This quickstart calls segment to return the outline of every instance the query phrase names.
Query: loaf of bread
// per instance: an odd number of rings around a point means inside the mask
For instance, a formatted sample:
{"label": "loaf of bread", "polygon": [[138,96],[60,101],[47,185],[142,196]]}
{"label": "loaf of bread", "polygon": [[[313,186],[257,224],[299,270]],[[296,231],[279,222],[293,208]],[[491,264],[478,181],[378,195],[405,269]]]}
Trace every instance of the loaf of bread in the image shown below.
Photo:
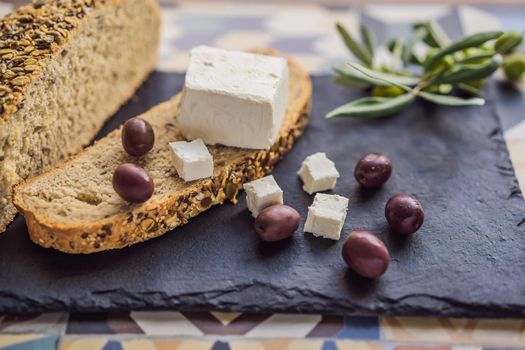
{"label": "loaf of bread", "polygon": [[[276,163],[291,149],[296,139],[300,137],[308,121],[312,89],[309,77],[297,63],[289,59],[290,75],[289,79],[287,111],[277,139],[269,150],[252,150],[221,146],[210,146],[209,150],[214,159],[214,177],[186,183],[178,176],[170,152],[168,143],[183,139],[177,124],[180,99],[180,94],[140,116],[150,122],[155,132],[155,146],[147,155],[137,158],[126,155],[121,143],[121,130],[117,130],[63,164],[39,176],[22,183],[14,189],[14,203],[25,217],[31,239],[36,243],[45,247],[51,247],[67,253],[90,253],[123,247],[156,237],[186,223],[190,219],[214,205],[221,204],[227,199],[234,202],[243,183],[262,177],[271,171]],[[155,190],[151,199],[140,205],[129,204],[119,197],[112,187],[112,175],[117,166],[126,162],[132,162],[144,168],[155,182]]]}
{"label": "loaf of bread", "polygon": [[32,4],[21,8],[0,20],[0,233],[17,213],[11,201],[12,186],[21,180],[38,174],[76,152],[91,141],[106,120],[132,95],[156,64],[160,25],[160,12],[155,0],[35,0]]}

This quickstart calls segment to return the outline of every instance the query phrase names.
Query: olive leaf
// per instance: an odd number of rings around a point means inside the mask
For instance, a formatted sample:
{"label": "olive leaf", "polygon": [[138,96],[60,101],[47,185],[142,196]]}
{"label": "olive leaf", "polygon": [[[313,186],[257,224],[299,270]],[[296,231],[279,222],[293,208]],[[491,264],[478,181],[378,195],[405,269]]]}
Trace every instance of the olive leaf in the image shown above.
{"label": "olive leaf", "polygon": [[499,55],[495,55],[487,62],[483,64],[458,64],[452,67],[452,69],[438,76],[432,80],[431,84],[455,84],[475,80],[483,79],[493,74],[502,64],[502,57]]}
{"label": "olive leaf", "polygon": [[346,46],[354,55],[358,59],[368,66],[372,66],[372,57],[368,51],[360,44],[356,41],[353,37],[341,23],[336,23],[336,27]]}
{"label": "olive leaf", "polygon": [[340,85],[350,88],[366,88],[370,87],[370,84],[355,80],[346,76],[341,75],[334,77],[334,82]]}
{"label": "olive leaf", "polygon": [[401,59],[403,63],[404,67],[410,63],[411,59],[413,56],[413,52],[415,44],[419,42],[424,38],[427,33],[425,29],[423,28],[417,28],[402,47]]}
{"label": "olive leaf", "polygon": [[393,58],[397,60],[401,60],[402,52],[403,54],[403,49],[404,45],[402,41],[398,39],[393,39],[387,44],[388,49],[392,55]]}
{"label": "olive leaf", "polygon": [[441,59],[450,54],[452,54],[467,48],[477,47],[483,44],[488,41],[495,39],[501,36],[504,32],[498,31],[494,32],[486,32],[470,35],[452,43],[446,47],[442,49],[429,59],[425,64],[425,69],[429,70],[435,67],[439,63]]}
{"label": "olive leaf", "polygon": [[459,89],[467,93],[478,96],[482,96],[482,91],[479,89],[471,85],[464,83],[458,83],[457,86]]}
{"label": "olive leaf", "polygon": [[367,97],[355,100],[339,107],[330,112],[326,116],[326,118],[341,117],[368,118],[378,118],[388,116],[396,113],[400,111],[415,100],[415,96],[409,93],[406,94],[391,98],[381,97]]}
{"label": "olive leaf", "polygon": [[405,90],[410,91],[410,86],[414,86],[418,84],[420,80],[418,77],[410,76],[404,76],[374,71],[356,63],[348,63],[345,65],[338,65],[334,66],[334,70],[342,75],[361,82],[376,86],[389,86],[394,85],[399,86]]}
{"label": "olive leaf", "polygon": [[446,95],[435,94],[427,92],[420,91],[416,95],[430,102],[437,104],[451,106],[481,106],[485,104],[485,100],[479,97],[466,99],[454,96]]}
{"label": "olive leaf", "polygon": [[465,64],[472,63],[479,63],[479,62],[489,58],[491,58],[497,53],[494,51],[487,51],[485,52],[478,53],[468,56],[467,56],[461,60],[457,61],[457,63]]}
{"label": "olive leaf", "polygon": [[375,50],[375,38],[373,34],[365,25],[361,24],[360,27],[362,42],[363,42],[371,57],[373,59],[374,54]]}
{"label": "olive leaf", "polygon": [[449,44],[450,40],[446,34],[441,26],[435,20],[431,20],[421,25],[426,31],[426,35],[424,39],[425,43],[432,47],[439,48],[443,48]]}

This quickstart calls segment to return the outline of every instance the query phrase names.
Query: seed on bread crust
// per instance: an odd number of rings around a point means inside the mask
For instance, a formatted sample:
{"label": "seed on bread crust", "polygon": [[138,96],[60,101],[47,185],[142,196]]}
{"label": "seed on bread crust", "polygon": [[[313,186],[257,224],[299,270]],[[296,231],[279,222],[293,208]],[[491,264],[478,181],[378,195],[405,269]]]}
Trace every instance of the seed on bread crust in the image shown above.
{"label": "seed on bread crust", "polygon": [[[51,54],[57,51],[59,47],[76,27],[79,19],[85,16],[95,5],[103,0],[65,0],[61,1],[34,1],[32,5],[23,6],[18,10],[0,19],[0,67],[6,67],[5,71],[0,76],[0,89],[17,88],[15,94],[0,95],[0,120],[19,109],[25,88],[31,83],[32,78],[41,72],[36,65],[39,61],[43,61],[51,57]],[[24,74],[15,78],[15,73],[12,69],[17,66],[20,57],[29,54],[34,58],[27,64]]]}

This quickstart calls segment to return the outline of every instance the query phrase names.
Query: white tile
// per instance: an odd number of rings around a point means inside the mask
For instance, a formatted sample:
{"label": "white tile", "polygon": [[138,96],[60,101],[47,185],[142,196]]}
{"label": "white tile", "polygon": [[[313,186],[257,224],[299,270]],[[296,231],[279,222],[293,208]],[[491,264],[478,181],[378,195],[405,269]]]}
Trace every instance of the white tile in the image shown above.
{"label": "white tile", "polygon": [[451,6],[445,5],[402,5],[398,4],[392,5],[380,4],[382,5],[369,5],[364,8],[364,12],[368,15],[376,19],[386,23],[398,24],[402,24],[414,22],[419,22],[444,16],[452,10]]}
{"label": "white tile", "polygon": [[514,140],[520,140],[525,141],[525,121],[523,121],[518,124],[507,130],[504,134],[505,138],[507,141]]}
{"label": "white tile", "polygon": [[464,35],[468,35],[480,32],[501,30],[502,26],[498,18],[484,11],[471,6],[458,6],[458,13],[462,27]]}
{"label": "white tile", "polygon": [[259,337],[264,338],[268,337],[275,338],[290,338],[305,337],[321,320],[321,315],[303,315],[281,314],[274,314],[259,325],[251,330],[246,335],[246,337]]}
{"label": "white tile", "polygon": [[508,319],[510,320],[496,319],[480,319],[472,333],[472,338],[483,343],[487,344],[510,345],[519,344],[519,340],[523,341],[522,333],[523,325],[523,321]]}
{"label": "white tile", "polygon": [[256,47],[269,47],[274,37],[270,34],[259,31],[250,31],[247,30],[243,31],[238,31],[230,32],[222,36],[214,41],[214,46],[230,50],[243,50],[243,51],[255,48]]}
{"label": "white tile", "polygon": [[11,12],[12,12],[13,8],[14,8],[12,4],[4,3],[5,2],[0,2],[0,16],[4,16]]}
{"label": "white tile", "polygon": [[[308,7],[302,6],[289,9],[281,9],[273,16],[269,17],[266,21],[266,29],[271,33],[281,37],[285,37],[306,38],[319,35],[323,35],[334,31],[334,19],[323,7],[313,5]],[[354,23],[348,23],[349,27]]]}
{"label": "white tile", "polygon": [[131,312],[130,316],[147,335],[166,335],[189,336],[199,336],[204,334],[179,312],[160,311],[155,312],[141,311],[136,312]]}

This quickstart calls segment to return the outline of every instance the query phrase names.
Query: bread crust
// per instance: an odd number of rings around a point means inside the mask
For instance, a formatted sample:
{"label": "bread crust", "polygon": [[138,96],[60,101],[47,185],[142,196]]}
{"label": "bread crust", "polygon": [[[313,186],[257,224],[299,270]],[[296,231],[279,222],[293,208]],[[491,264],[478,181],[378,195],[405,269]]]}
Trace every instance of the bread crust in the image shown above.
{"label": "bread crust", "polygon": [[[2,73],[0,81],[0,128],[6,125],[19,109],[24,100],[24,96],[33,83],[43,76],[48,62],[59,56],[72,40],[75,40],[86,24],[86,19],[90,13],[101,6],[117,6],[125,0],[36,0],[32,4],[23,6],[12,13],[0,19],[0,26],[3,36],[0,40],[0,50],[5,50],[0,56],[0,72]],[[122,96],[121,104],[130,99],[146,78],[155,68],[157,55],[153,54],[151,60],[145,61],[143,65],[137,68],[137,74]],[[5,203],[0,202],[0,234],[5,231],[7,225],[13,220],[17,211],[14,205],[9,200]],[[142,0],[151,8],[153,15],[160,19],[160,8],[155,0]],[[11,77],[5,72],[13,72],[16,68],[18,73],[24,71],[24,75]],[[105,122],[101,121],[91,136],[91,140]],[[105,116],[105,120],[118,111],[117,107]],[[47,37],[54,40],[46,44],[42,41]],[[9,32],[17,33],[13,39],[9,38]],[[29,58],[31,69],[25,68]],[[75,153],[82,148],[78,147],[69,153]],[[10,185],[5,189],[11,191]]]}
{"label": "bread crust", "polygon": [[[157,237],[179,226],[186,224],[190,218],[194,217],[215,205],[222,204],[227,199],[234,203],[243,183],[262,177],[269,173],[280,159],[291,149],[294,143],[302,134],[308,122],[311,105],[312,86],[308,74],[293,60],[289,58],[289,65],[300,72],[300,81],[293,82],[301,86],[300,93],[289,98],[295,98],[293,105],[289,106],[285,122],[281,128],[278,139],[269,150],[254,150],[230,162],[224,167],[215,171],[213,178],[194,182],[182,191],[174,193],[157,200],[151,200],[128,213],[115,215],[105,220],[80,224],[67,224],[49,221],[44,213],[38,213],[24,200],[23,189],[31,183],[61,170],[70,162],[90,151],[90,147],[67,162],[42,175],[26,181],[14,188],[14,204],[24,215],[31,240],[44,247],[50,247],[66,253],[79,254],[88,254],[113,249],[121,248]],[[148,114],[179,105],[181,92],[177,96],[145,113],[142,117],[148,120]],[[120,130],[115,130],[106,137],[97,142],[93,147],[103,147],[110,138],[120,136]],[[264,50],[263,53],[274,54],[274,51]]]}
{"label": "bread crust", "polygon": [[[61,0],[36,0],[31,4],[23,6],[12,13],[0,18],[0,29],[2,29],[2,38],[0,42],[0,61],[2,72],[0,79],[0,92],[0,126],[16,112],[25,92],[32,82],[43,74],[44,63],[58,56],[61,52],[80,30],[84,24],[83,18],[89,15],[92,10],[106,4],[117,5],[125,0]],[[8,73],[12,67],[20,67],[19,62],[32,57],[36,62],[30,62],[31,68],[22,70],[23,75],[16,74],[12,75]],[[160,9],[155,0],[141,0],[146,2],[160,19]],[[11,33],[17,33],[11,38]],[[22,65],[24,69],[28,65]]]}

